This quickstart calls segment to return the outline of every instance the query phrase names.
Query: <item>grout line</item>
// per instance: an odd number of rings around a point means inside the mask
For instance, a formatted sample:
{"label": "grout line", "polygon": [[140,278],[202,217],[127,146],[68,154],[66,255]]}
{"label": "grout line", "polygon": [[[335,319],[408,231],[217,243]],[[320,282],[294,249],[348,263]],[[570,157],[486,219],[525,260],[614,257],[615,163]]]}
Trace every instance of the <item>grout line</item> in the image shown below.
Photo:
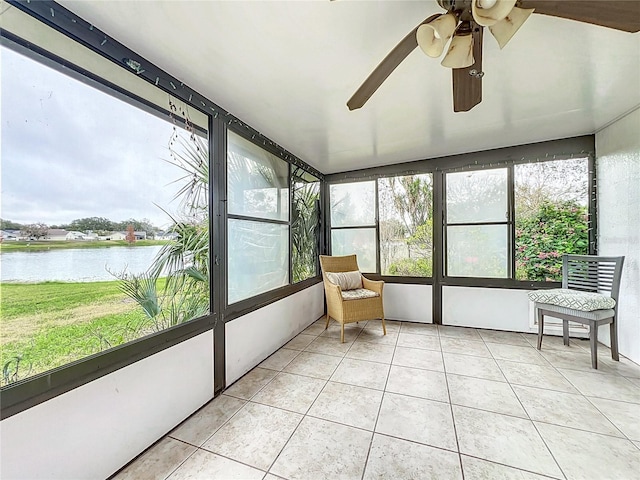
{"label": "grout line", "polygon": [[469,454],[465,453],[460,455],[462,456],[469,457],[489,463],[503,466],[512,469],[524,472],[533,474],[544,478],[548,478],[552,479],[557,480],[557,477],[555,477],[544,474],[530,470],[525,469],[511,465],[495,461]]}
{"label": "grout line", "polygon": [[[599,413],[605,417],[614,428],[618,431],[628,440],[633,442],[633,440],[626,435],[609,417],[609,416],[604,413],[591,399],[591,398],[585,395],[584,397],[590,404],[594,406]],[[591,397],[594,398],[598,398],[596,397]]]}

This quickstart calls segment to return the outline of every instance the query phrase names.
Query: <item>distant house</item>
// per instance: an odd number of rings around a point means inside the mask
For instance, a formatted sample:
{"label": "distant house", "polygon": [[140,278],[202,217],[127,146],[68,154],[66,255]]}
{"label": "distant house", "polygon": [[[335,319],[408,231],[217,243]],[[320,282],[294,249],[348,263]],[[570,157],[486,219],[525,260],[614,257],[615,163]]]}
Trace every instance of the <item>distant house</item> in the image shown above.
{"label": "distant house", "polygon": [[76,231],[69,231],[66,236],[66,240],[85,240],[86,234],[82,232]]}
{"label": "distant house", "polygon": [[138,240],[145,240],[147,239],[147,235],[146,231],[134,231],[134,235],[137,241]]}
{"label": "distant house", "polygon": [[[108,236],[107,240],[126,240],[127,234],[127,232],[121,232],[123,231],[119,232],[113,232],[109,235]],[[134,235],[136,240],[146,240],[147,236],[145,231],[134,231]]]}
{"label": "distant house", "polygon": [[157,233],[156,238],[159,240],[175,240],[178,238],[178,234],[176,232],[169,231],[165,232]]}
{"label": "distant house", "polygon": [[67,236],[68,236],[70,232],[64,229],[49,229],[45,238],[47,240],[57,241],[61,241],[68,240]]}
{"label": "distant house", "polygon": [[4,230],[0,231],[0,237],[1,237],[3,241],[14,241],[19,240],[20,236],[20,232],[16,230]]}

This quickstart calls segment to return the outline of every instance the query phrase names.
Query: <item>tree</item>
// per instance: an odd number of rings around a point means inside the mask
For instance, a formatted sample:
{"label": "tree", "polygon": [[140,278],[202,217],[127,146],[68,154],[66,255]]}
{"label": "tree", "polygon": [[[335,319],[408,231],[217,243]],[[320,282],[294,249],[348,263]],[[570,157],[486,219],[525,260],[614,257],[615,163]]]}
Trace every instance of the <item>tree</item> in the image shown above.
{"label": "tree", "polygon": [[133,225],[128,225],[126,231],[126,235],[125,240],[131,245],[136,242],[136,238]]}
{"label": "tree", "polygon": [[319,221],[318,201],[320,197],[319,188],[319,182],[294,182],[293,191],[292,228],[292,254],[293,282],[297,282],[315,275],[316,271],[318,247]]}
{"label": "tree", "polygon": [[39,222],[41,223],[37,223],[25,225],[21,228],[21,235],[29,239],[39,240],[40,238],[44,238],[47,236],[49,228],[46,224]]}
{"label": "tree", "polygon": [[107,232],[115,230],[113,221],[103,217],[86,217],[88,218],[75,219],[66,227],[70,230],[88,233],[89,231],[98,232]]}
{"label": "tree", "polygon": [[23,227],[23,225],[9,220],[1,219],[0,217],[0,230],[21,230]]}

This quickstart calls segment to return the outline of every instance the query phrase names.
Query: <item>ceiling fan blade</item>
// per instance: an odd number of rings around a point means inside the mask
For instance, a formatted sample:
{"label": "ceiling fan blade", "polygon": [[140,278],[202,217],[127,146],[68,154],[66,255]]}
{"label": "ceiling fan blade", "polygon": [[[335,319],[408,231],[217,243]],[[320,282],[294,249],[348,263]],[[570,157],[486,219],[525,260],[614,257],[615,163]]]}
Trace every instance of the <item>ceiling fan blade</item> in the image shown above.
{"label": "ceiling fan blade", "polygon": [[520,4],[521,8],[535,8],[535,13],[569,19],[633,33],[640,31],[640,2],[636,0],[562,0],[558,1],[542,0],[521,0]]}
{"label": "ceiling fan blade", "polygon": [[[482,54],[483,28],[474,23],[472,27],[474,64],[466,68],[456,69],[452,69],[453,89],[453,96],[454,112],[464,112],[470,110],[482,101]],[[477,76],[470,75],[470,70],[475,70],[481,74]]]}
{"label": "ceiling fan blade", "polygon": [[353,110],[361,108],[386,79],[409,54],[417,47],[416,32],[421,25],[430,22],[442,14],[435,14],[426,19],[404,37],[396,47],[389,53],[364,82],[347,103],[349,110]]}

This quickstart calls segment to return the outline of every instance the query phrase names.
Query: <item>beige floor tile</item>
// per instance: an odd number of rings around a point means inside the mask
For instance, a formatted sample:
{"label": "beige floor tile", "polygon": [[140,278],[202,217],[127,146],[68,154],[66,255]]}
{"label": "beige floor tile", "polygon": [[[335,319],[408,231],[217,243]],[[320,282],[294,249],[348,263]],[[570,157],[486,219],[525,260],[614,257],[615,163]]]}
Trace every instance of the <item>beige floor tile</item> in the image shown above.
{"label": "beige floor tile", "polygon": [[309,335],[302,333],[295,337],[290,341],[282,347],[285,348],[295,350],[303,350],[317,337],[314,335]]}
{"label": "beige floor tile", "polygon": [[459,458],[457,453],[447,451],[375,433],[364,475],[364,480],[403,479],[442,480],[462,480],[462,475]]}
{"label": "beige floor tile", "polygon": [[535,348],[503,344],[487,343],[488,348],[495,359],[507,360],[529,364],[533,364],[549,366],[549,364],[538,352]]}
{"label": "beige floor tile", "polygon": [[265,472],[220,456],[204,450],[200,450],[195,453],[172,474],[167,480],[198,480],[206,478],[208,480],[262,480],[265,474]]}
{"label": "beige floor tile", "polygon": [[395,346],[399,335],[399,330],[388,330],[386,335],[383,334],[382,329],[370,329],[365,328],[361,332],[357,339],[356,338],[356,343],[364,342],[381,344]]}
{"label": "beige floor tile", "polygon": [[452,404],[481,409],[503,414],[516,416],[526,418],[526,413],[508,383],[451,374],[447,373],[447,380]]}
{"label": "beige floor tile", "polygon": [[274,378],[277,374],[277,372],[272,370],[256,367],[241,378],[225,390],[225,394],[239,398],[245,399],[249,399]]}
{"label": "beige floor tile", "polygon": [[463,455],[461,456],[465,480],[544,480],[549,478],[543,476],[510,467],[479,459]]}
{"label": "beige floor tile", "polygon": [[341,344],[339,337],[328,337],[319,336],[306,347],[305,351],[322,354],[343,357],[349,349],[352,343],[355,339],[355,334],[352,340],[348,340],[345,333],[345,342]]}
{"label": "beige floor tile", "polygon": [[249,465],[262,470],[268,470],[302,419],[302,415],[263,405],[250,402],[220,429],[204,444],[202,448]]}
{"label": "beige floor tile", "polygon": [[542,388],[570,393],[579,393],[556,369],[550,366],[532,365],[524,363],[499,360],[497,362],[508,381],[513,384]]}
{"label": "beige floor tile", "polygon": [[436,336],[440,335],[438,333],[437,325],[430,323],[404,322],[402,322],[400,333],[404,333],[415,334]]}
{"label": "beige floor tile", "polygon": [[494,343],[507,344],[521,346],[531,346],[520,333],[494,330],[478,330],[479,334],[485,342]]}
{"label": "beige floor tile", "polygon": [[363,342],[361,343],[354,343],[350,348],[346,354],[346,357],[355,359],[364,360],[388,364],[390,364],[392,360],[395,348],[391,345],[375,344]]}
{"label": "beige floor tile", "polygon": [[[570,338],[570,344],[568,347],[564,345],[562,336],[550,335],[543,335],[542,350],[569,350],[577,352],[589,352],[589,341],[575,338]],[[523,337],[532,347],[537,348],[537,334],[522,334]],[[584,345],[586,346],[586,351],[583,346]]]}
{"label": "beige floor tile", "polygon": [[390,365],[346,358],[344,358],[332,376],[331,381],[381,390],[384,390],[390,366]]}
{"label": "beige floor tile", "polygon": [[442,325],[438,325],[438,331],[440,336],[468,340],[481,341],[482,339],[476,329],[472,328],[454,326]]}
{"label": "beige floor tile", "polygon": [[[543,345],[543,348],[540,353],[550,365],[556,368],[561,368],[586,371],[592,371],[590,354],[583,351],[569,350],[545,350]],[[606,365],[599,361],[598,372],[603,373],[613,373]]]}
{"label": "beige floor tile", "polygon": [[506,380],[495,360],[491,358],[487,358],[443,352],[445,369],[447,373],[463,375],[484,379],[505,382]]}
{"label": "beige floor tile", "polygon": [[628,378],[634,378],[640,381],[640,365],[637,364],[621,356],[619,361],[614,361],[609,355],[605,356],[599,356],[599,365],[606,365],[608,371],[612,371]]}
{"label": "beige floor tile", "polygon": [[307,416],[301,423],[269,472],[291,480],[328,479],[360,479],[364,469],[367,454],[373,433],[359,429]]}
{"label": "beige floor tile", "polygon": [[[345,343],[351,343],[358,337],[362,330],[363,326],[359,324],[355,323],[345,324]],[[334,322],[325,330],[320,334],[320,337],[338,339],[338,342],[340,342],[341,336],[341,328],[340,323]]]}
{"label": "beige floor tile", "polygon": [[589,479],[632,479],[637,478],[640,471],[640,452],[629,440],[542,423],[536,423],[537,428],[566,476],[568,480]]}
{"label": "beige floor tile", "polygon": [[280,371],[288,365],[301,351],[282,348],[266,359],[257,367]]}
{"label": "beige floor tile", "polygon": [[328,382],[309,411],[308,415],[372,431],[374,428],[383,395],[382,391],[333,382]]}
{"label": "beige floor tile", "polygon": [[307,335],[311,335],[316,336],[320,335],[325,332],[325,328],[324,319],[321,323],[315,322],[313,323],[300,333]]}
{"label": "beige floor tile", "polygon": [[390,371],[389,376],[385,390],[389,392],[419,397],[444,402],[449,402],[449,394],[447,388],[446,378],[444,373],[433,371],[412,368],[393,365]]}
{"label": "beige floor tile", "polygon": [[625,378],[617,375],[607,374],[566,369],[559,369],[560,373],[572,383],[583,395],[616,400],[626,401],[634,403],[640,403],[640,388]]}
{"label": "beige floor tile", "polygon": [[443,352],[491,358],[491,354],[483,341],[475,341],[457,338],[447,337],[442,336],[440,339],[441,347]]}
{"label": "beige floor tile", "polygon": [[[385,326],[387,330],[387,333],[393,332],[396,333],[400,330],[402,322],[390,320],[385,320]],[[373,330],[377,332],[382,332],[382,324],[380,320],[371,320],[367,322],[364,328],[370,331]]]}
{"label": "beige floor tile", "polygon": [[194,414],[169,434],[171,437],[199,446],[205,441],[243,406],[245,405],[246,401],[223,394],[214,399]]}
{"label": "beige floor tile", "polygon": [[432,350],[418,349],[398,346],[396,347],[394,356],[391,364],[397,365],[443,372],[444,370],[444,366],[442,358],[442,354],[440,351]]}
{"label": "beige floor tile", "polygon": [[385,393],[376,427],[376,432],[449,450],[458,451],[454,432],[450,405],[446,403],[390,393]]}
{"label": "beige floor tile", "polygon": [[153,446],[137,459],[114,476],[112,480],[139,480],[164,479],[197,450],[195,447],[168,437],[166,437]]}
{"label": "beige floor tile", "polygon": [[630,403],[598,398],[589,398],[590,401],[624,434],[631,440],[640,441],[640,404]]}
{"label": "beige floor tile", "polygon": [[543,422],[615,436],[622,436],[618,429],[583,396],[578,394],[574,394],[521,386],[513,386],[516,394],[522,403],[530,418],[535,421]]}
{"label": "beige floor tile", "polygon": [[455,424],[461,453],[491,461],[524,470],[557,478],[562,478],[562,474],[531,421],[526,419],[457,406],[453,406]]}
{"label": "beige floor tile", "polygon": [[305,414],[309,408],[313,403],[325,385],[326,381],[321,379],[281,372],[264,388],[253,397],[252,401],[263,404]]}
{"label": "beige floor tile", "polygon": [[640,379],[635,378],[631,377],[625,377],[628,381],[632,383],[632,384],[637,386],[640,387]]}
{"label": "beige floor tile", "polygon": [[433,350],[439,351],[441,349],[439,337],[427,335],[420,335],[408,333],[400,333],[398,339],[397,346]]}
{"label": "beige floor tile", "polygon": [[290,363],[283,370],[285,372],[309,376],[326,380],[329,379],[341,361],[340,357],[326,355],[307,352],[302,352]]}

